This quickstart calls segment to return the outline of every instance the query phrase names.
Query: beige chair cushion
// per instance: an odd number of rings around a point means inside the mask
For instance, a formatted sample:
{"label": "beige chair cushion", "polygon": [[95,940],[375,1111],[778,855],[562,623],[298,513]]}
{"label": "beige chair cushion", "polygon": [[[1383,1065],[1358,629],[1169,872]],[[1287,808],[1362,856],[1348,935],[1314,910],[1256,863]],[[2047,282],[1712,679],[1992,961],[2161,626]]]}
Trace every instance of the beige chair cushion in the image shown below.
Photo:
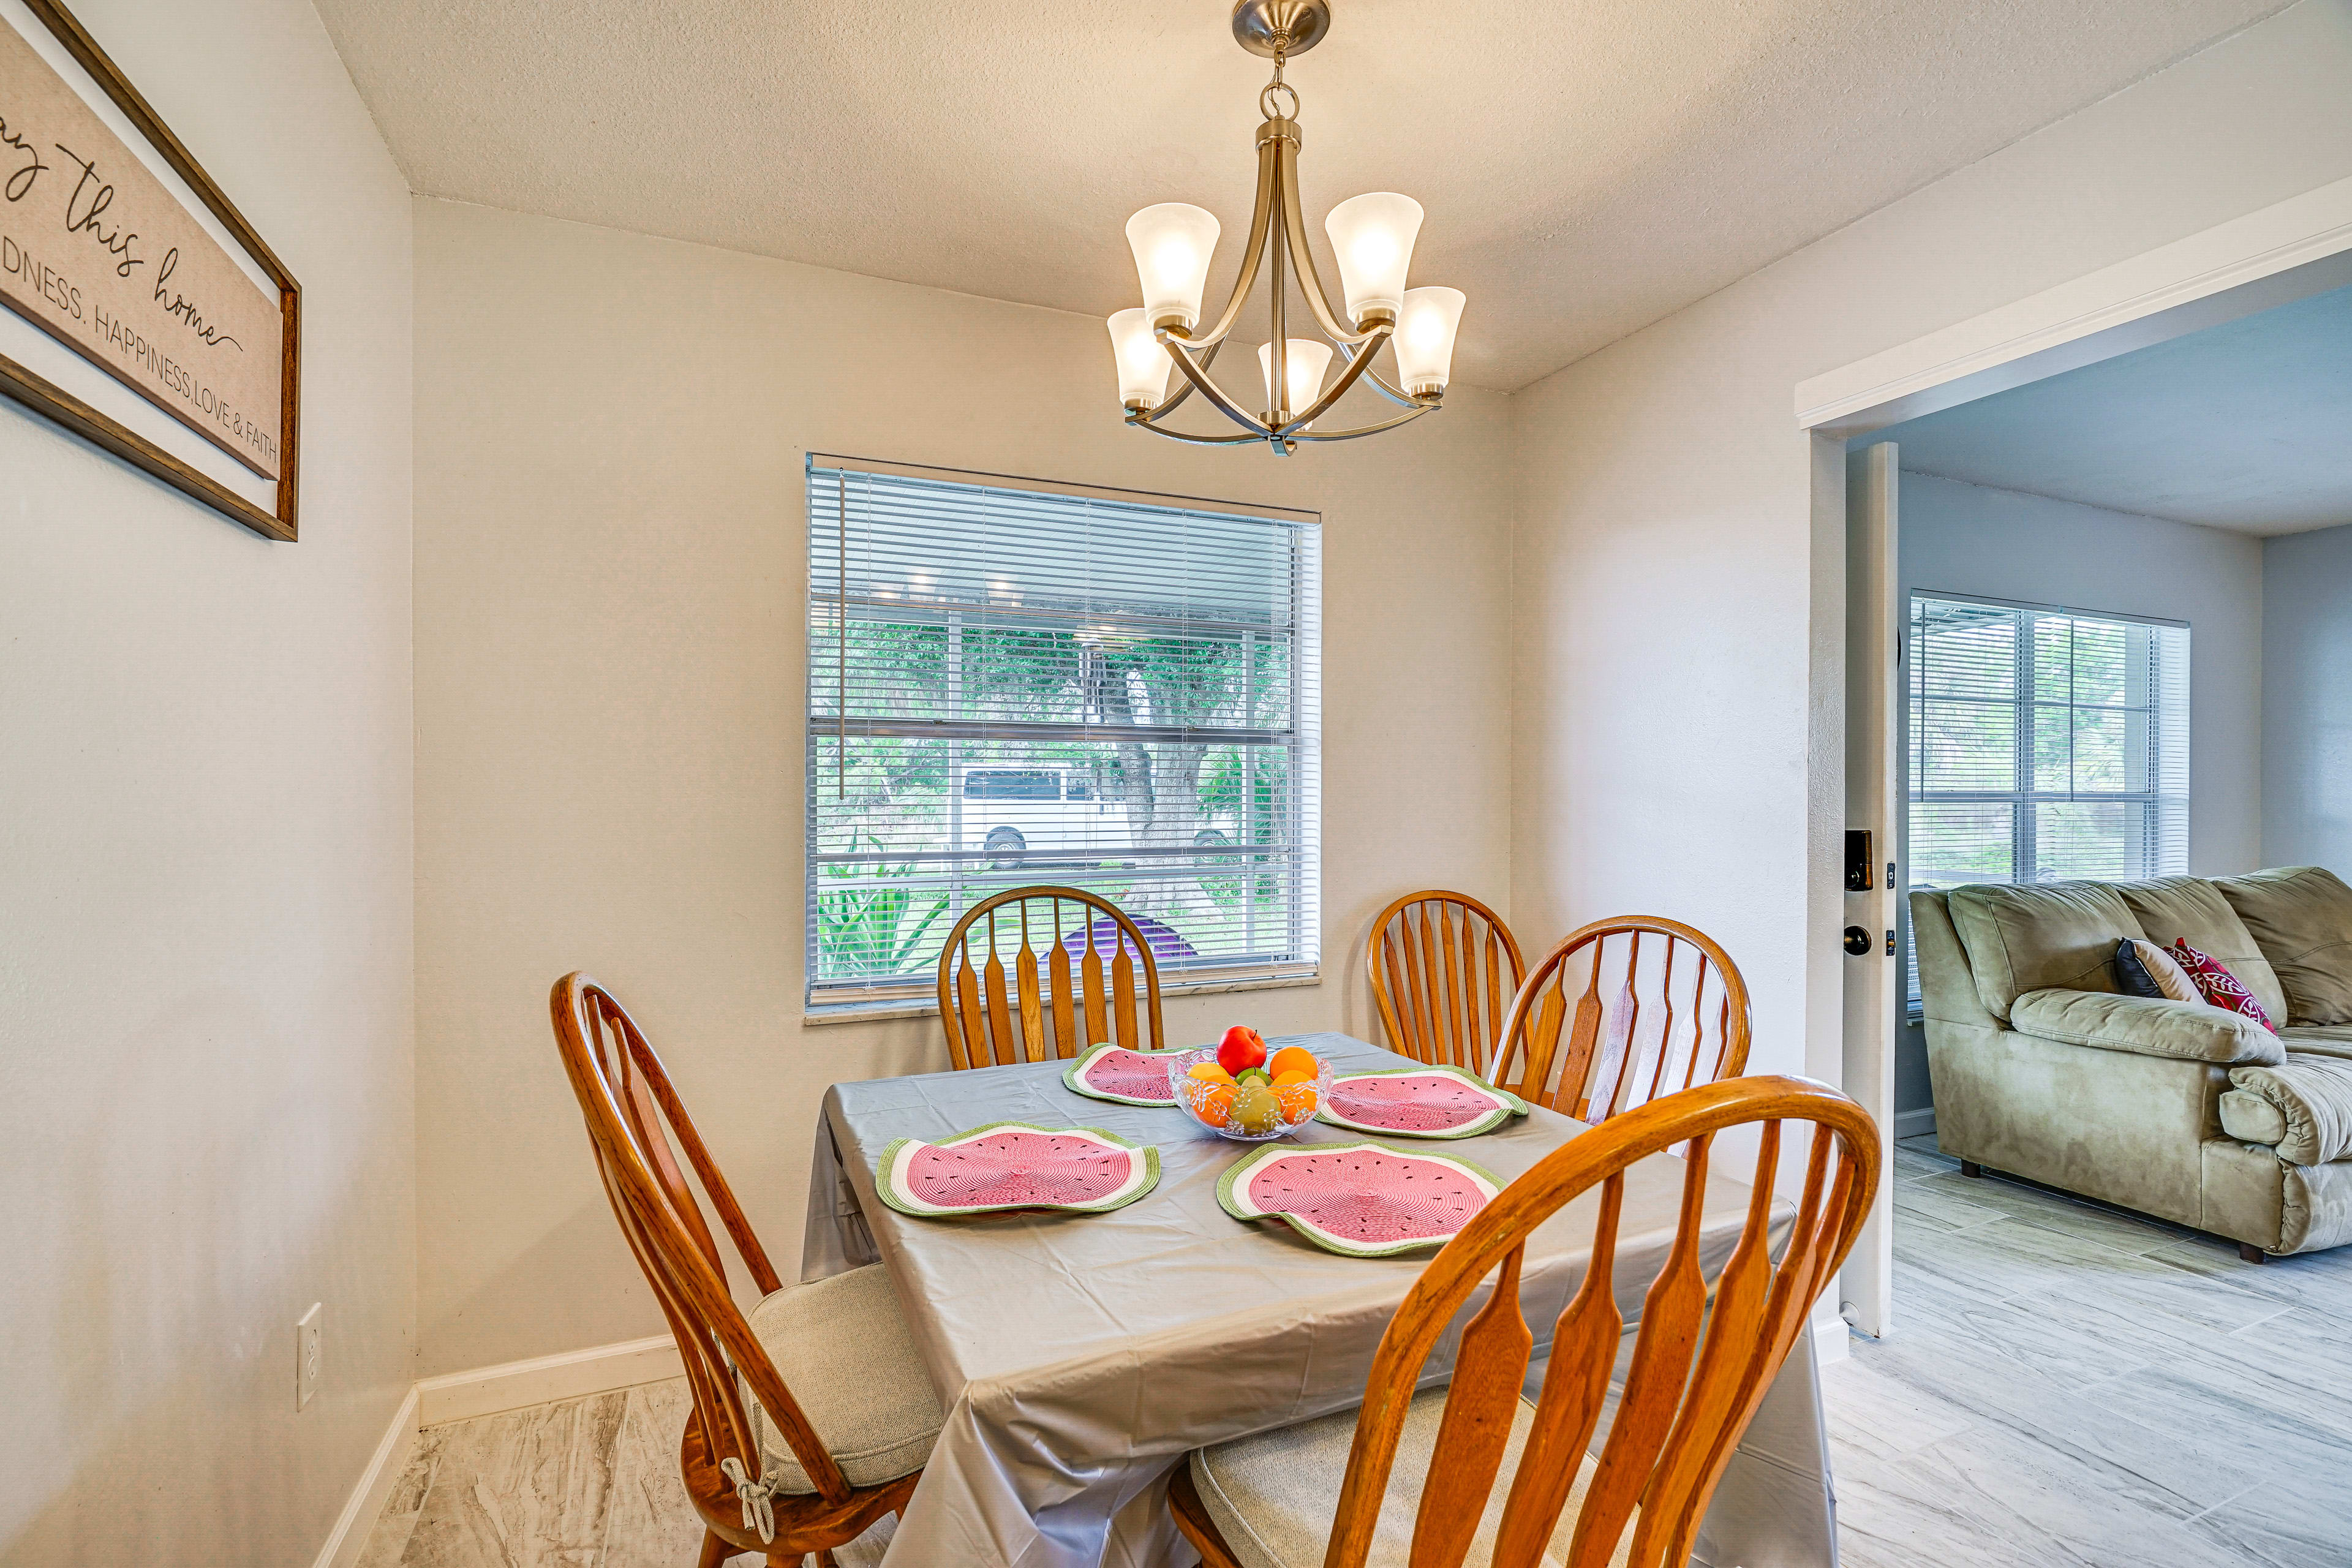
{"label": "beige chair cushion", "polygon": [[[1208,1512],[1244,1568],[1321,1568],[1359,1418],[1349,1410],[1196,1451],[1190,1457],[1192,1479]],[[1414,1522],[1448,1392],[1443,1387],[1419,1394],[1408,1408],[1367,1568],[1407,1568]],[[1523,1400],[1464,1568],[1490,1568],[1502,1511],[1532,1421],[1533,1407]],[[1549,1564],[1565,1563],[1576,1520],[1597,1464],[1586,1455],[1543,1560]],[[1611,1559],[1612,1568],[1624,1568],[1640,1516],[1635,1512]]]}
{"label": "beige chair cushion", "polygon": [[2322,867],[2303,867],[2268,870],[2217,881],[2215,887],[2228,900],[2274,970],[2288,1006],[2280,1020],[2293,1024],[2352,1025],[2352,887]]}
{"label": "beige chair cushion", "polygon": [[2231,902],[2213,881],[2193,877],[2175,877],[2113,885],[2149,941],[2168,948],[2180,939],[2225,965],[2276,1023],[2287,1021],[2286,999],[2275,970]]}
{"label": "beige chair cushion", "polygon": [[[922,1468],[944,1420],[942,1409],[905,1322],[885,1268],[877,1263],[807,1284],[788,1286],[764,1298],[748,1315],[749,1324],[803,1413],[853,1487],[873,1486]],[[753,1416],[769,1471],[782,1493],[806,1495],[818,1490],[783,1438],[761,1412]],[[748,1382],[741,1388],[748,1409],[759,1409]]]}
{"label": "beige chair cushion", "polygon": [[2046,1039],[2135,1054],[2215,1063],[2276,1064],[2286,1058],[2281,1039],[2248,1016],[2208,1005],[2077,991],[2048,990],[2028,993],[2012,1003],[2011,1024],[2015,1030]]}
{"label": "beige chair cushion", "polygon": [[2095,882],[2063,882],[2040,886],[1971,885],[1949,889],[1945,901],[1966,953],[1981,1002],[1994,1018],[2008,1022],[2011,1004],[2022,994],[2048,989],[2116,993],[2112,959],[2120,940],[2147,936],[2114,887]]}
{"label": "beige chair cushion", "polygon": [[2235,1068],[2230,1072],[2233,1089],[2221,1096],[2220,1111],[2224,1131],[2245,1142],[2274,1145],[2280,1159],[2294,1165],[2315,1165],[2352,1156],[2352,1060],[2303,1055],[2291,1052],[2282,1065]]}
{"label": "beige chair cushion", "polygon": [[2352,1060],[2352,1026],[2289,1026],[2279,1031],[2288,1049],[2308,1055],[2336,1057]]}

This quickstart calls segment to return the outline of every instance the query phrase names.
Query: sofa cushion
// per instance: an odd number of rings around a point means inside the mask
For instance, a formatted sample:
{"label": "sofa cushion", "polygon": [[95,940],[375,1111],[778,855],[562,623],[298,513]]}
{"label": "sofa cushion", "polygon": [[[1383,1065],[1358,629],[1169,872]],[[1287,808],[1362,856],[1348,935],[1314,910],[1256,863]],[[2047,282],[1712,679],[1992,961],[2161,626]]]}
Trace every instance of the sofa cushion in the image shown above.
{"label": "sofa cushion", "polygon": [[1979,997],[1992,1016],[2007,1022],[2012,1004],[2023,994],[2049,989],[2115,993],[2111,961],[2119,940],[2147,936],[2114,887],[2092,881],[2036,885],[1970,885],[1949,889],[1946,905],[1968,956]]}
{"label": "sofa cushion", "polygon": [[2275,1020],[2235,974],[2220,961],[2180,940],[2169,951],[2201,994],[2204,1001],[2215,1007],[2248,1016],[2266,1029],[2275,1032]]}
{"label": "sofa cushion", "polygon": [[2274,1015],[2292,1024],[2352,1025],[2352,888],[2323,867],[2302,867],[2267,870],[2216,881],[2215,887],[2228,900],[2273,967],[2284,992],[2287,1008]]}
{"label": "sofa cushion", "polygon": [[2148,998],[2202,1003],[2206,998],[2169,951],[2142,939],[2126,938],[2118,943],[2115,961],[2119,990],[2127,994]]}
{"label": "sofa cushion", "polygon": [[2059,989],[2029,992],[2011,1004],[2011,1025],[2015,1030],[2046,1039],[2134,1054],[2222,1064],[2271,1064],[2284,1061],[2286,1053],[2279,1038],[2249,1017],[2205,1005]]}
{"label": "sofa cushion", "polygon": [[2273,1020],[2284,1021],[2288,1014],[2277,973],[2231,902],[2211,880],[2182,876],[2113,885],[2148,940],[2168,949],[2183,941],[2224,965]]}
{"label": "sofa cushion", "polygon": [[2278,1030],[2289,1050],[2315,1056],[2327,1056],[2352,1060],[2352,1026],[2300,1026],[2289,1025]]}
{"label": "sofa cushion", "polygon": [[2294,1165],[2319,1164],[2352,1155],[2352,1061],[2290,1053],[2281,1065],[2233,1067],[2230,1074],[2233,1088],[2220,1098],[2223,1131],[2247,1142],[2274,1145],[2281,1159]]}

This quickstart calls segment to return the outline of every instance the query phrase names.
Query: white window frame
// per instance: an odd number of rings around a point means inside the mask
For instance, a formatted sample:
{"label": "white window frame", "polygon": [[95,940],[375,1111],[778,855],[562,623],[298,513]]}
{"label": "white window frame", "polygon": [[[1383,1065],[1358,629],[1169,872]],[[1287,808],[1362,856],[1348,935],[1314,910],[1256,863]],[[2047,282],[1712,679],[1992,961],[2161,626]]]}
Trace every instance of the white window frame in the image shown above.
{"label": "white window frame", "polygon": [[[2143,817],[2145,877],[2187,872],[2187,820],[2193,796],[2188,771],[2193,764],[2190,694],[2185,690],[2169,701],[2162,690],[2152,690],[2147,708],[2150,748],[2160,752],[2165,741],[2168,710],[2177,715],[2183,765],[2182,788],[2176,794],[2166,792],[2161,769],[2153,768],[2147,790],[2123,792],[2045,791],[2035,788],[2033,709],[2043,704],[2034,695],[2033,637],[2023,633],[2032,624],[2021,619],[2009,706],[2014,713],[2014,790],[1919,792],[1913,775],[1917,718],[1913,709],[1917,649],[1911,646],[1918,600],[1972,605],[2077,620],[2173,629],[2190,635],[2181,671],[2184,682],[2193,681],[2193,626],[2185,620],[1915,587],[1906,590],[1903,657],[1900,672],[1904,741],[1896,761],[1904,774],[1900,796],[1906,891],[1936,885],[1916,880],[1911,845],[1911,808],[1925,802],[2008,803],[2012,806],[2011,870],[2007,885],[2029,885],[2039,881],[2034,805],[2073,801],[2141,803],[2152,807]],[[1906,897],[1900,913],[1905,942],[1907,1015],[1916,1024],[1923,1013]],[[2175,800],[2184,820],[2178,867],[2158,865],[2164,851],[2159,808]]]}
{"label": "white window frame", "polygon": [[[1289,807],[1297,842],[1284,946],[1291,957],[1275,963],[1250,959],[1172,971],[1162,961],[1162,994],[1199,994],[1317,984],[1320,977],[1320,877],[1321,517],[1315,511],[901,463],[809,451],[803,469],[811,534],[828,524],[807,481],[819,470],[900,476],[982,489],[1009,489],[1181,511],[1262,518],[1295,529],[1291,595],[1291,725],[1286,736],[1270,731],[1249,743],[1283,745],[1289,753]],[[803,995],[805,1022],[828,1023],[937,1013],[935,986],[928,974],[894,984],[821,984],[818,978],[816,903],[824,867],[867,856],[821,853],[817,847],[817,799],[823,786],[821,748],[842,730],[835,714],[818,712],[819,692],[835,661],[819,648],[820,630],[829,621],[838,626],[845,584],[821,580],[814,549],[811,550],[803,634],[809,664],[804,729]],[[956,879],[946,921],[959,919],[971,903],[999,889]],[[1134,731],[1076,722],[1053,726],[1074,739],[1137,738]],[[898,732],[908,725],[850,720],[849,735]],[[1041,727],[974,721],[969,728],[978,736]],[[920,732],[936,737],[965,726],[929,725]],[[950,791],[950,816],[960,821],[962,794]],[[853,616],[861,599],[854,591],[846,595]],[[940,613],[953,619],[965,612],[945,605]],[[1245,919],[1255,919],[1255,904],[1244,900]],[[913,858],[955,859],[952,853]]]}

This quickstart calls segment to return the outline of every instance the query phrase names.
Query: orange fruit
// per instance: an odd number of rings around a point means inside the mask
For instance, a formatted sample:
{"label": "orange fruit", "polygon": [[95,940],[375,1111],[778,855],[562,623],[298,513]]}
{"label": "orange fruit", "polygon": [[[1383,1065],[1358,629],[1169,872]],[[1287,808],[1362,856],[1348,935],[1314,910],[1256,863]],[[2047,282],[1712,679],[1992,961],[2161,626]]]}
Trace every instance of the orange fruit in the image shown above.
{"label": "orange fruit", "polygon": [[1232,1076],[1220,1065],[1214,1062],[1204,1061],[1194,1065],[1188,1071],[1192,1078],[1206,1082],[1218,1083],[1230,1083],[1234,1081]]}
{"label": "orange fruit", "polygon": [[1273,1080],[1274,1087],[1278,1090],[1286,1086],[1313,1081],[1315,1074],[1293,1070],[1277,1075]]}
{"label": "orange fruit", "polygon": [[1303,1080],[1279,1088],[1275,1090],[1285,1122],[1296,1124],[1313,1115],[1317,1108],[1317,1089],[1311,1081]]}
{"label": "orange fruit", "polygon": [[1319,1075],[1320,1064],[1312,1053],[1299,1046],[1288,1046],[1275,1053],[1266,1066],[1277,1082],[1294,1072],[1310,1079]]}
{"label": "orange fruit", "polygon": [[1213,1127],[1223,1127],[1230,1123],[1238,1090],[1229,1085],[1220,1085],[1210,1089],[1193,1101],[1193,1109],[1202,1121]]}

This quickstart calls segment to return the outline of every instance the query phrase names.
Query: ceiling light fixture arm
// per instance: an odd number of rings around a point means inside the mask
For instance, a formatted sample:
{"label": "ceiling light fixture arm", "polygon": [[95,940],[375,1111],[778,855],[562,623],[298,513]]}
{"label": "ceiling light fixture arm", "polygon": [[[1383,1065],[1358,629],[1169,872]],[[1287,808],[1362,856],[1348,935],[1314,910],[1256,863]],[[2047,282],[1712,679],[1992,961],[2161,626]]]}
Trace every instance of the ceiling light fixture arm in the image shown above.
{"label": "ceiling light fixture arm", "polygon": [[1195,351],[1221,343],[1235,326],[1246,299],[1255,283],[1266,249],[1266,237],[1276,209],[1277,153],[1275,142],[1262,140],[1259,148],[1260,172],[1250,230],[1234,289],[1215,325],[1205,332],[1183,340]]}
{"label": "ceiling light fixture arm", "polygon": [[1353,358],[1345,373],[1307,410],[1297,414],[1276,433],[1286,437],[1292,437],[1303,427],[1326,412],[1343,396],[1369,368],[1381,340],[1384,340],[1392,328],[1383,324],[1366,336],[1373,339],[1361,353]]}
{"label": "ceiling light fixture arm", "polygon": [[1295,136],[1277,141],[1279,165],[1276,184],[1282,203],[1281,223],[1298,285],[1323,333],[1337,345],[1348,347],[1367,342],[1372,336],[1371,330],[1353,331],[1343,323],[1329,303],[1312,257],[1301,211],[1297,172],[1297,144]]}

